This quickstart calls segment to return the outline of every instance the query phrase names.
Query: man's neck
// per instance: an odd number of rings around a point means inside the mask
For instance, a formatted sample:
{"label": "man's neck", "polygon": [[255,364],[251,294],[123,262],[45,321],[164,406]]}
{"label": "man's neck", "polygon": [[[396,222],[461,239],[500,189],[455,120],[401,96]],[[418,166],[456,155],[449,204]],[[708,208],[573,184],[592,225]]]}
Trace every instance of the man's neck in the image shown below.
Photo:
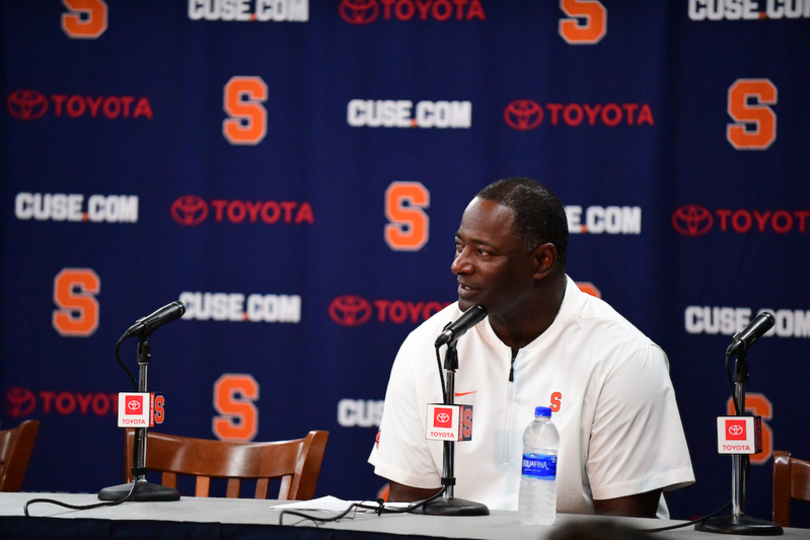
{"label": "man's neck", "polygon": [[548,276],[547,283],[543,283],[532,300],[522,309],[518,309],[507,315],[500,315],[490,314],[490,323],[495,333],[502,342],[511,348],[514,357],[519,349],[524,347],[533,341],[549,328],[555,319],[561,307],[564,297],[567,284],[567,278],[564,272],[554,276]]}

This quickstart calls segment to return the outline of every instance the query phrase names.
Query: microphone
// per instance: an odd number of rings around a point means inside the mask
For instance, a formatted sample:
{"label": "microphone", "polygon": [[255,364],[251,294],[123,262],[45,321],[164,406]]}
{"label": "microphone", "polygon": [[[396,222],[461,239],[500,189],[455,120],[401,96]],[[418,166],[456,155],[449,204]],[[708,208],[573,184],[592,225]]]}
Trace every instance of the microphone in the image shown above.
{"label": "microphone", "polygon": [[186,309],[185,305],[181,301],[176,301],[162,307],[150,314],[137,320],[124,334],[124,338],[151,334],[156,329],[174,320],[179,318],[185,313]]}
{"label": "microphone", "polygon": [[733,339],[726,352],[726,356],[731,356],[747,350],[754,342],[771,328],[775,323],[775,318],[773,314],[769,312],[762,312],[741,331],[734,335]]}
{"label": "microphone", "polygon": [[484,319],[487,315],[487,310],[483,305],[478,304],[470,308],[455,321],[448,325],[445,329],[437,338],[435,342],[435,347],[437,348],[444,344],[457,340],[468,330]]}

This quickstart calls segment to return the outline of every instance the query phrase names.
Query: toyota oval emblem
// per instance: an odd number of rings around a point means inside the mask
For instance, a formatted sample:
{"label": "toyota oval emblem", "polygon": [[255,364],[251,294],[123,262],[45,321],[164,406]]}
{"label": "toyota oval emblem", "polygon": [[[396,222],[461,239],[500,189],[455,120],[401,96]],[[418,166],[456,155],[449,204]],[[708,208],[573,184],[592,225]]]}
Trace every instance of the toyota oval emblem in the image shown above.
{"label": "toyota oval emblem", "polygon": [[704,235],[712,228],[713,222],[713,218],[709,210],[704,207],[697,205],[687,205],[678,209],[673,213],[672,220],[673,227],[682,235],[694,237]]}
{"label": "toyota oval emblem", "polygon": [[442,423],[446,423],[450,421],[450,415],[446,413],[442,412],[443,413],[438,413],[436,417],[438,421]]}
{"label": "toyota oval emblem", "polygon": [[7,102],[8,111],[11,116],[17,119],[24,120],[34,120],[40,118],[45,114],[48,108],[48,102],[45,96],[40,92],[33,90],[18,90],[9,95]]}
{"label": "toyota oval emblem", "polygon": [[206,219],[209,211],[208,204],[201,198],[195,195],[187,195],[177,199],[172,205],[171,210],[172,217],[180,224],[186,226],[194,226],[199,224]]}
{"label": "toyota oval emblem", "polygon": [[344,295],[333,300],[330,304],[328,310],[330,316],[334,322],[343,326],[357,326],[363,324],[371,317],[372,312],[372,308],[370,303],[362,297],[351,295]]}
{"label": "toyota oval emblem", "polygon": [[533,100],[522,99],[511,102],[504,110],[504,118],[506,123],[514,129],[524,131],[534,129],[542,123],[544,114],[542,107]]}
{"label": "toyota oval emblem", "polygon": [[732,425],[730,426],[729,427],[729,433],[732,435],[737,436],[741,435],[743,431],[743,427],[739,425]]}
{"label": "toyota oval emblem", "polygon": [[378,0],[342,0],[338,8],[340,16],[347,22],[355,25],[367,24],[373,21],[378,17],[380,8]]}
{"label": "toyota oval emblem", "polygon": [[12,387],[7,390],[6,397],[8,415],[14,418],[20,418],[26,416],[32,412],[36,405],[36,398],[33,392],[27,388],[17,387]]}
{"label": "toyota oval emblem", "polygon": [[130,411],[137,411],[141,410],[141,400],[136,399],[132,399],[127,402],[127,409]]}

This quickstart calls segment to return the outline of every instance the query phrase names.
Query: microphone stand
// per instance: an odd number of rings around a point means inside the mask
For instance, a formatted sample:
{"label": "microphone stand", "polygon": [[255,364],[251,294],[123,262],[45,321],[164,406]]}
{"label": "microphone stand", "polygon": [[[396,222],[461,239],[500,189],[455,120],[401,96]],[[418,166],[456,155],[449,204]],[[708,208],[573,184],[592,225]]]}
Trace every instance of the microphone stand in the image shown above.
{"label": "microphone stand", "polygon": [[[695,530],[714,533],[757,536],[768,536],[783,535],[783,528],[775,523],[745,515],[746,489],[746,482],[748,474],[745,466],[748,459],[748,455],[732,454],[732,514],[728,516],[720,516],[709,519],[696,525]],[[746,358],[746,349],[744,348],[738,353],[735,365],[733,378],[735,403],[740,407],[736,410],[737,416],[743,416],[745,412],[745,384],[749,379],[748,364]]]}
{"label": "microphone stand", "polygon": [[[429,515],[460,516],[478,516],[489,515],[489,508],[483,504],[454,497],[454,488],[456,481],[454,474],[454,441],[443,441],[443,470],[442,485],[446,488],[443,496],[419,508],[417,512]],[[455,372],[458,368],[458,355],[456,345],[457,339],[453,339],[447,345],[444,367],[446,371],[446,387],[444,405],[454,405]]]}
{"label": "microphone stand", "polygon": [[[148,470],[146,466],[147,442],[147,427],[135,428],[135,437],[133,447],[133,461],[132,474],[134,478],[134,482],[107,487],[101,490],[98,495],[99,500],[110,501],[124,499],[128,494],[133,493],[127,500],[136,501],[175,501],[180,499],[180,493],[175,489],[147,482],[146,477]],[[151,360],[150,333],[139,336],[138,352],[139,380],[139,392],[147,394],[147,371],[148,365]]]}

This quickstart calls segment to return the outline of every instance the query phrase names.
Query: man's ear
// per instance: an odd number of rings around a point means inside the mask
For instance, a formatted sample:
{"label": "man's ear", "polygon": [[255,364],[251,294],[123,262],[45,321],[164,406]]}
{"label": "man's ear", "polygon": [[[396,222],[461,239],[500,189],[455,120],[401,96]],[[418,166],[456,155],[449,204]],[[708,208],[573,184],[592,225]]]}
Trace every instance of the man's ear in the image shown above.
{"label": "man's ear", "polygon": [[544,278],[552,272],[556,264],[557,258],[557,250],[555,245],[551,243],[545,243],[536,248],[532,255],[532,259],[536,264],[536,268],[534,277],[538,280]]}

